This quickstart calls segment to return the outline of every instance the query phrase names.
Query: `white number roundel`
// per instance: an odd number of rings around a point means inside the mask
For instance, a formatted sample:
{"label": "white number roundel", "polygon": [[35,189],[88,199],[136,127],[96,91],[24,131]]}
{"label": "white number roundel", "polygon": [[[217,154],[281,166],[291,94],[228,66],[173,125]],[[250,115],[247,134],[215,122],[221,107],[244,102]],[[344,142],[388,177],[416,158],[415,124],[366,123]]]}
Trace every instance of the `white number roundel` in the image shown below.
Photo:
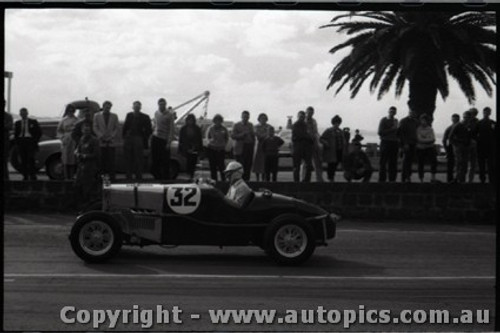
{"label": "white number roundel", "polygon": [[181,184],[177,185],[168,186],[166,196],[167,204],[173,212],[180,214],[190,214],[194,212],[198,207],[200,203],[201,199],[201,191],[196,184]]}

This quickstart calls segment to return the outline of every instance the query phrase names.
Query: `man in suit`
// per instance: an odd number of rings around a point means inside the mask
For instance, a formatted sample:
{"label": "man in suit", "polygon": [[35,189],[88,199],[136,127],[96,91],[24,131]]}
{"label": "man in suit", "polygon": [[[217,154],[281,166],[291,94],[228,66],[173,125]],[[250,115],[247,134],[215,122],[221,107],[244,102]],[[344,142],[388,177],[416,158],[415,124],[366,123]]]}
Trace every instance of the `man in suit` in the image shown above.
{"label": "man in suit", "polygon": [[242,111],[241,118],[242,120],[234,125],[232,134],[231,136],[234,141],[234,150],[233,150],[235,158],[243,167],[243,179],[248,182],[250,178],[250,171],[252,167],[254,150],[255,142],[255,137],[254,126],[249,120],[250,115],[249,111]]}
{"label": "man in suit", "polygon": [[93,131],[99,141],[100,149],[101,163],[100,167],[102,174],[108,174],[111,180],[115,180],[115,148],[117,139],[119,122],[118,124],[118,117],[115,113],[111,113],[112,102],[106,100],[103,104],[103,110],[95,114],[93,120]]}
{"label": "man in suit", "polygon": [[15,130],[14,134],[15,136],[15,141],[18,148],[21,165],[21,170],[24,180],[36,180],[35,154],[38,149],[38,143],[42,134],[39,124],[35,119],[28,118],[28,110],[25,108],[21,108],[20,111],[21,120],[16,121],[14,126]]}
{"label": "man in suit", "polygon": [[126,172],[128,181],[132,179],[132,173],[134,173],[136,180],[141,180],[144,161],[144,150],[148,148],[148,144],[149,138],[152,132],[151,120],[149,116],[141,112],[142,105],[140,101],[135,101],[133,104],[133,111],[127,114],[123,128],[124,147],[124,154],[126,162]]}

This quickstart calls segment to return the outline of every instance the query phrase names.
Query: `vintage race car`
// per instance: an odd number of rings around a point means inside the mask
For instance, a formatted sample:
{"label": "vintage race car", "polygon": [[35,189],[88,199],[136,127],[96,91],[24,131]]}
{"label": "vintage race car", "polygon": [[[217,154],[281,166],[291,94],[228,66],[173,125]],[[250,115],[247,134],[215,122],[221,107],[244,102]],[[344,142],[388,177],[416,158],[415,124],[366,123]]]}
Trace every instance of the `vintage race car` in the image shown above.
{"label": "vintage race car", "polygon": [[253,192],[241,207],[236,205],[219,190],[210,184],[200,182],[181,184],[104,184],[103,189],[102,207],[98,210],[91,210],[80,215],[73,226],[69,237],[72,248],[78,257],[89,263],[103,262],[117,254],[122,245],[193,245],[238,246],[254,245],[263,248],[277,263],[294,265],[302,263],[312,255],[316,246],[327,245],[327,241],[335,237],[336,231],[336,223],[341,217],[330,213],[319,207],[297,199],[273,193],[267,190]]}

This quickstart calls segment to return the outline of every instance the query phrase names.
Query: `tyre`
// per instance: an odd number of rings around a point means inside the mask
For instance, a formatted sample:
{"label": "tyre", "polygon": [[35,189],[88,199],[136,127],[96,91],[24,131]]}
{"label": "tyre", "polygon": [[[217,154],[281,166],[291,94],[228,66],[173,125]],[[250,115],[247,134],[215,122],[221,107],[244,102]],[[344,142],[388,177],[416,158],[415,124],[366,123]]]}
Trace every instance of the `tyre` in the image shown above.
{"label": "tyre", "polygon": [[15,145],[14,144],[10,150],[10,156],[9,160],[11,165],[17,172],[21,172],[21,163],[19,155],[18,147]]}
{"label": "tyre", "polygon": [[70,243],[75,254],[87,263],[99,263],[104,262],[118,253],[122,245],[122,231],[118,222],[111,217],[101,213],[90,213],[78,219],[71,229],[70,238]]}
{"label": "tyre", "polygon": [[59,153],[48,158],[45,166],[46,170],[46,173],[50,179],[55,180],[63,180],[64,178],[64,167],[62,163],[61,156]]}
{"label": "tyre", "polygon": [[280,264],[289,265],[297,265],[302,263],[308,259],[313,253],[316,245],[314,231],[311,226],[306,223],[300,216],[289,214],[276,218],[267,229],[264,237],[265,241],[266,251],[274,260]]}

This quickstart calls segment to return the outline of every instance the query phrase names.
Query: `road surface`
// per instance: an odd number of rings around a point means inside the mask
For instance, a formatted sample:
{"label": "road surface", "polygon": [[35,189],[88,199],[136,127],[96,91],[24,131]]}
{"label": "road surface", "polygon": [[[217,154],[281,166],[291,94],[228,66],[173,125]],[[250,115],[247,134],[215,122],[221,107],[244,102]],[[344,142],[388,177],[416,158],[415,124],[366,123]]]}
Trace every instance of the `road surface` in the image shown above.
{"label": "road surface", "polygon": [[[168,313],[168,323],[152,324],[152,330],[173,331],[336,331],[345,329],[343,322],[334,323],[333,315],[355,309],[358,322],[350,324],[349,329],[356,331],[458,331],[493,331],[494,318],[495,226],[433,224],[422,222],[385,223],[374,221],[340,221],[337,238],[327,247],[319,248],[305,265],[298,267],[278,267],[258,248],[183,247],[168,249],[158,247],[124,248],[115,259],[105,264],[87,265],[73,254],[67,237],[74,217],[66,215],[9,214],[4,217],[4,329],[21,331],[92,330],[92,324],[66,324],[61,321],[61,309],[75,309],[65,313],[66,319],[76,320],[77,311],[84,320],[86,310],[143,310],[160,308]],[[452,317],[459,315],[461,310],[489,310],[489,324],[439,324],[363,323],[358,319],[371,310],[389,310],[397,316],[404,310],[439,310],[447,310]],[[213,324],[208,311],[218,309],[259,309],[278,310],[282,323],[258,324],[254,321],[249,324]],[[316,315],[310,323],[282,322],[288,310],[311,310]],[[118,322],[115,329],[136,331],[142,328],[139,316],[139,324]],[[99,325],[99,332],[110,329],[107,322]]]}

